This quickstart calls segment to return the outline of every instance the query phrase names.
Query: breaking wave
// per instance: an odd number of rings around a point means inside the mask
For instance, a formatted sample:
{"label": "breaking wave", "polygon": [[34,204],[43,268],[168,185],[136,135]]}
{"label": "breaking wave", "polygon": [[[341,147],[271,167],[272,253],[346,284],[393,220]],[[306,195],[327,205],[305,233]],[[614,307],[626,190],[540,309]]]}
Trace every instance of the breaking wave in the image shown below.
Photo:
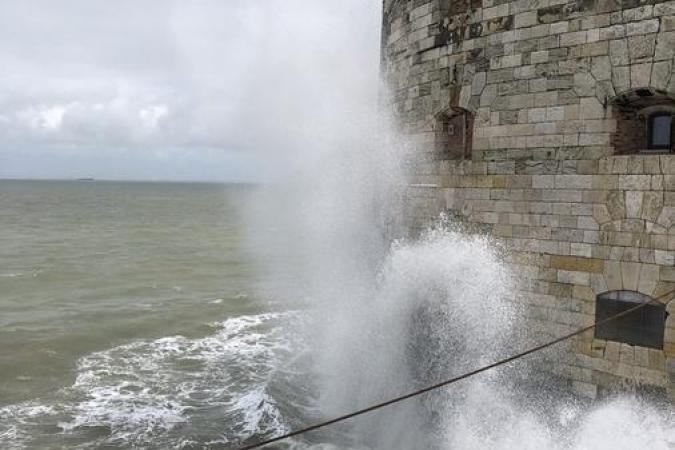
{"label": "breaking wave", "polygon": [[298,337],[287,331],[301,328],[302,317],[300,313],[278,313],[236,317],[214,325],[219,331],[203,338],[191,339],[181,336],[166,337],[152,341],[139,341],[91,354],[79,360],[74,385],[62,390],[53,398],[0,408],[0,447],[9,449],[32,448],[34,439],[45,433],[45,422],[67,442],[89,448],[104,446],[154,448],[188,448],[192,445],[216,445],[243,441],[254,435],[276,433],[287,428],[282,420],[282,409],[294,405],[293,392],[275,393],[275,383],[294,384],[289,381],[297,375],[293,366],[302,347]]}

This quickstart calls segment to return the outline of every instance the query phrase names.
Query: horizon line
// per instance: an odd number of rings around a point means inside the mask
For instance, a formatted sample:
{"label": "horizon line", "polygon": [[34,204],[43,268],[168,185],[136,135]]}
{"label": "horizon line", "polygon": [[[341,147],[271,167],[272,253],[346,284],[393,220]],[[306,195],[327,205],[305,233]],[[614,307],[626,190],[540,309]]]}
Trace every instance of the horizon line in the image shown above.
{"label": "horizon line", "polygon": [[228,184],[251,185],[258,185],[265,184],[264,182],[256,181],[240,181],[234,180],[230,181],[222,180],[201,180],[179,179],[124,179],[87,177],[71,178],[42,178],[38,177],[34,178],[18,177],[8,177],[0,176],[0,181],[60,181],[83,182],[120,182],[143,183],[173,183],[196,184]]}

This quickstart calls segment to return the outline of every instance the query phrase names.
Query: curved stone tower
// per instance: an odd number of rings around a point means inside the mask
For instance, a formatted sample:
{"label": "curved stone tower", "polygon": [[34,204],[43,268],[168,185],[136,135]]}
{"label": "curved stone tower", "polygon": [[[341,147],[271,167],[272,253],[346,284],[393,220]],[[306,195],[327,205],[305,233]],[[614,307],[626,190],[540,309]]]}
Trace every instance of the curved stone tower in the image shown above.
{"label": "curved stone tower", "polygon": [[411,144],[410,203],[409,219],[414,226],[422,226],[444,210],[466,224],[491,233],[510,249],[510,261],[523,276],[523,296],[540,330],[553,337],[583,326],[648,299],[657,299],[652,306],[572,341],[567,358],[551,365],[551,370],[567,378],[577,391],[592,397],[626,384],[675,397],[675,302],[659,296],[675,289],[675,170],[673,119],[675,112],[675,0],[383,0],[382,73],[388,89],[387,104]]}

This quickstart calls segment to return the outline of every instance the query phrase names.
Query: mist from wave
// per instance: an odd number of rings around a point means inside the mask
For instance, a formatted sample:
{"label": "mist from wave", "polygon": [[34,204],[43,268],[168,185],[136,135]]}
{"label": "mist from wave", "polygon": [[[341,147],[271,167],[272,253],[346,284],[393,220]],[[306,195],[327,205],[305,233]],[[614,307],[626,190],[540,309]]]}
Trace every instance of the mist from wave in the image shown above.
{"label": "mist from wave", "polygon": [[[390,122],[375,110],[346,136],[329,136],[307,150],[292,177],[261,192],[246,213],[251,247],[262,258],[269,274],[288,282],[280,286],[280,296],[311,310],[315,319],[307,339],[317,380],[319,417],[328,419],[410,392],[521,351],[545,339],[534,332],[518,294],[519,279],[508,270],[503,249],[487,236],[466,234],[443,218],[419,238],[407,234],[406,165],[413,147]],[[573,396],[558,379],[542,377],[541,358],[533,357],[464,382],[349,421],[334,428],[342,441],[333,437],[318,441],[381,450],[501,448],[548,448],[571,450],[590,448],[617,448],[642,442],[659,449],[675,445],[672,404],[652,404],[643,398],[627,396],[593,404]],[[599,424],[605,414],[613,423]]]}

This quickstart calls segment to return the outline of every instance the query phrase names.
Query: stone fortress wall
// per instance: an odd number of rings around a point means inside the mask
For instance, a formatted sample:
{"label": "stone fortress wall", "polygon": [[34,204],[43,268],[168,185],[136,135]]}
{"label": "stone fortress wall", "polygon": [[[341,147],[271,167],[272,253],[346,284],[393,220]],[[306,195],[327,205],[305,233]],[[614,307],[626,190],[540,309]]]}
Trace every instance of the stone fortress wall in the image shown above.
{"label": "stone fortress wall", "polygon": [[[666,135],[671,145],[663,145],[668,119],[675,110],[675,0],[385,0],[382,40],[382,73],[389,91],[388,105],[410,142],[409,220],[411,227],[422,227],[444,211],[497,237],[509,250],[509,260],[523,277],[523,295],[531,315],[552,338],[596,321],[599,294],[631,290],[654,298],[675,288],[675,155],[671,154],[673,135]],[[576,392],[592,397],[628,383],[675,395],[675,300],[668,305],[661,344],[645,346],[597,337],[592,331],[569,343],[569,356],[551,365],[552,370],[568,379]]]}

